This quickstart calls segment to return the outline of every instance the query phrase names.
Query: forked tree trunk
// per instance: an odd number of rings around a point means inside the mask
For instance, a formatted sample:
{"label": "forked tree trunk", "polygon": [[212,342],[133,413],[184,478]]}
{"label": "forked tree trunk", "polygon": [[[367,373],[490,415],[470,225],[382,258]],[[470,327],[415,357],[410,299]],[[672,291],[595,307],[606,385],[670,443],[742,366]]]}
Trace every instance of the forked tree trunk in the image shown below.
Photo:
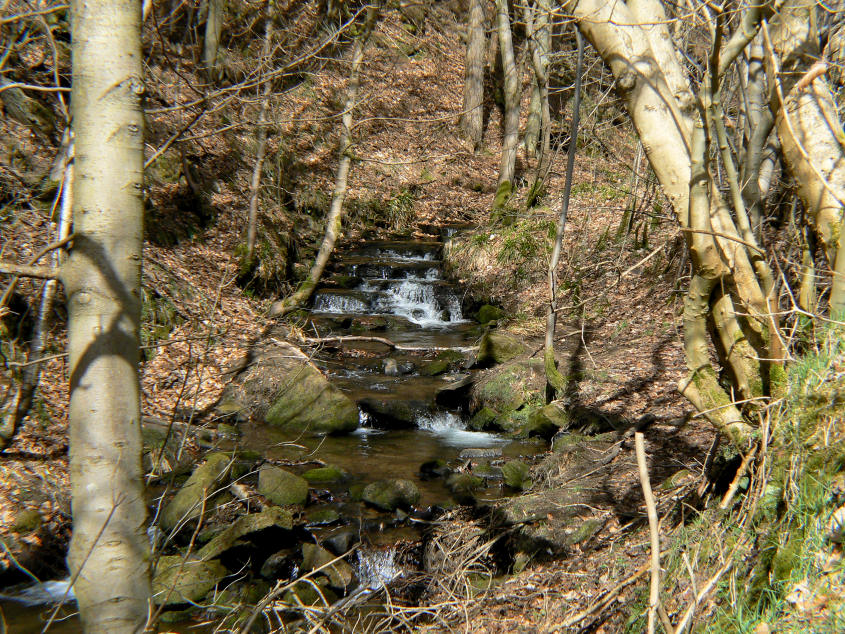
{"label": "forked tree trunk", "polygon": [[481,146],[483,135],[483,95],[485,52],[485,17],[483,0],[470,0],[467,31],[467,45],[465,67],[465,77],[463,103],[462,126],[468,138],[476,150]]}
{"label": "forked tree trunk", "polygon": [[[752,429],[734,400],[750,400],[782,390],[781,347],[772,299],[772,277],[751,229],[722,123],[719,85],[725,73],[756,33],[762,19],[772,11],[768,5],[751,5],[741,17],[741,23],[727,42],[721,42],[721,23],[716,30],[707,78],[698,100],[694,97],[668,31],[665,12],[658,0],[633,0],[608,4],[597,0],[567,2],[563,8],[576,16],[581,30],[613,71],[617,86],[661,186],[674,207],[688,243],[694,272],[684,306],[684,345],[689,374],[679,385],[679,390],[725,435],[742,447],[752,441]],[[711,161],[705,129],[714,129],[730,186],[730,201],[723,200],[711,174]],[[712,340],[733,385],[731,395],[723,388],[709,354],[708,340]],[[694,110],[698,101],[704,105],[702,113]]]}
{"label": "forked tree trunk", "polygon": [[511,194],[514,182],[519,128],[520,94],[519,78],[515,61],[512,39],[511,27],[507,0],[496,0],[498,40],[504,78],[503,85],[505,109],[503,125],[503,140],[497,191],[494,207],[499,208],[504,206]]}
{"label": "forked tree trunk", "polygon": [[353,113],[358,93],[360,78],[360,69],[363,61],[365,48],[375,24],[379,9],[378,3],[369,7],[363,30],[354,42],[349,83],[341,123],[341,131],[339,149],[339,162],[335,178],[335,184],[330,209],[326,219],[326,232],[308,277],[293,294],[281,301],[274,303],[270,310],[270,317],[283,317],[308,301],[321,277],[330,257],[342,227],[342,214],[352,157],[352,137]]}
{"label": "forked tree trunk", "polygon": [[[31,345],[27,357],[28,365],[23,368],[16,394],[7,408],[0,412],[0,451],[11,444],[20,425],[30,411],[40,378],[41,364],[37,361],[42,357],[51,323],[51,319],[59,283],[59,279],[49,279],[44,283]],[[73,168],[73,143],[71,139],[64,164],[64,173],[62,177],[61,196],[58,222],[56,228],[56,242],[65,240],[70,233]],[[58,271],[64,260],[58,248],[53,254],[54,268]]]}
{"label": "forked tree trunk", "polygon": [[85,632],[133,633],[143,629],[149,611],[149,542],[145,531],[146,503],[141,478],[140,390],[138,377],[143,197],[143,157],[144,121],[141,99],[144,91],[140,0],[72,0],[72,109],[75,143],[73,198],[74,244],[62,273],[69,313],[70,467],[73,525],[68,561]]}

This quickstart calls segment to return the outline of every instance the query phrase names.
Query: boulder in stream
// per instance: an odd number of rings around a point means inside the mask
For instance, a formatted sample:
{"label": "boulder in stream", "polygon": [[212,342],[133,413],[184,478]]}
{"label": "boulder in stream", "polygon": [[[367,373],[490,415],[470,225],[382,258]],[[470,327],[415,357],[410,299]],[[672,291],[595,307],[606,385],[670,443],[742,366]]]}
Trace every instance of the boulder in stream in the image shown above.
{"label": "boulder in stream", "polygon": [[217,560],[204,561],[200,559],[178,555],[171,556],[160,556],[156,564],[152,582],[153,602],[159,605],[172,605],[196,602],[200,600],[220,582],[228,573],[225,567]]}
{"label": "boulder in stream", "polygon": [[532,483],[529,477],[529,466],[524,462],[517,460],[506,462],[502,467],[502,473],[505,484],[514,489],[523,490],[528,488]]}
{"label": "boulder in stream", "polygon": [[330,465],[311,469],[304,471],[302,477],[310,484],[322,484],[343,481],[349,477],[347,473],[340,468]]}
{"label": "boulder in stream", "polygon": [[366,486],[362,493],[362,499],[369,504],[386,511],[392,511],[398,508],[409,508],[418,502],[420,498],[420,492],[415,483],[405,479],[388,479],[374,482]]}
{"label": "boulder in stream", "polygon": [[293,519],[290,511],[275,507],[270,507],[258,513],[249,514],[238,519],[215,537],[198,552],[200,559],[208,560],[217,557],[224,552],[235,546],[239,539],[246,535],[273,527],[289,530],[293,529]]}
{"label": "boulder in stream", "polygon": [[196,519],[200,514],[203,504],[203,500],[212,497],[215,492],[227,479],[232,462],[228,455],[221,453],[213,453],[208,455],[205,462],[196,468],[185,484],[181,488],[170,502],[165,506],[161,515],[160,524],[163,529],[169,531],[183,521]]}
{"label": "boulder in stream", "polygon": [[479,348],[476,364],[481,367],[487,367],[496,364],[500,364],[508,361],[523,354],[527,349],[519,340],[512,336],[500,332],[488,331],[482,337]]}
{"label": "boulder in stream", "polygon": [[240,372],[235,380],[224,390],[219,407],[231,408],[236,406],[254,419],[263,419],[269,424],[292,430],[319,434],[352,432],[357,428],[359,419],[357,405],[328,381],[325,377],[297,347],[277,339],[272,339],[272,345],[266,344],[256,352],[255,359]]}
{"label": "boulder in stream", "polygon": [[259,493],[264,496],[271,502],[280,506],[291,505],[300,505],[306,503],[308,496],[308,482],[303,478],[277,467],[270,465],[263,465],[259,470],[258,489]]}
{"label": "boulder in stream", "polygon": [[302,548],[303,557],[302,572],[309,572],[325,566],[318,574],[325,576],[329,582],[329,586],[338,590],[347,590],[354,582],[354,571],[351,565],[342,559],[335,560],[337,556],[315,544],[303,543]]}

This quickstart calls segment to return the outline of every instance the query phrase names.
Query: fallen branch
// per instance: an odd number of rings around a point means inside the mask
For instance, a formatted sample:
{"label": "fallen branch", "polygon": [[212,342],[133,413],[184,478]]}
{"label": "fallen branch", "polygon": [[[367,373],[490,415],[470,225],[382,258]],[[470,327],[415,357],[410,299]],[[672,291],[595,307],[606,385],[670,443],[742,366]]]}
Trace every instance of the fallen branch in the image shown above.
{"label": "fallen branch", "polygon": [[345,343],[379,343],[399,351],[418,352],[455,350],[462,351],[473,351],[478,349],[478,346],[456,347],[430,346],[404,346],[382,337],[349,335],[351,336],[341,336],[317,338],[304,338],[304,343],[315,345],[324,345],[328,346],[337,345],[342,345]]}
{"label": "fallen branch", "polygon": [[0,260],[0,274],[7,274],[22,277],[28,277],[49,280],[54,279],[58,279],[59,275],[58,270],[52,267],[46,267],[16,264],[16,263]]}

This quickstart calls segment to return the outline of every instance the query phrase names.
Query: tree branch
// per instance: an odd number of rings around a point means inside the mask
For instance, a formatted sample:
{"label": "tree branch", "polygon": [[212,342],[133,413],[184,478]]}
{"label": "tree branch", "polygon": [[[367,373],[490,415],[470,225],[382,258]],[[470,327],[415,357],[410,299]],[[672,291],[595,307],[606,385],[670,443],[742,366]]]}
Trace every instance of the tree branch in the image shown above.
{"label": "tree branch", "polygon": [[21,265],[16,263],[0,260],[0,274],[6,274],[18,276],[50,280],[53,279],[59,279],[59,273],[58,269],[51,267],[47,267],[27,265]]}

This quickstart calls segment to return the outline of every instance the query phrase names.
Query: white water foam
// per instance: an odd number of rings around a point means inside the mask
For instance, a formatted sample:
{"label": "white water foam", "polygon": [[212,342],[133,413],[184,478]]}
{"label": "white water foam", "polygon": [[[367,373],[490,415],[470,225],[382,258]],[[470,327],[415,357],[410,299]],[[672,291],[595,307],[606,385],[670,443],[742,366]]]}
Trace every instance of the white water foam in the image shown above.
{"label": "white water foam", "polygon": [[369,306],[363,301],[357,298],[348,296],[324,294],[316,296],[313,311],[318,312],[340,314],[363,314],[369,312]]}
{"label": "white water foam", "polygon": [[62,601],[70,603],[76,600],[69,578],[61,580],[48,581],[31,585],[23,588],[13,594],[0,594],[0,598],[14,601],[30,607],[35,606],[62,602]]}
{"label": "white water foam", "polygon": [[356,569],[356,575],[362,587],[374,590],[384,587],[402,574],[402,569],[395,563],[395,550],[391,549],[385,550],[358,549],[357,554],[358,559]]}
{"label": "white water foam", "polygon": [[[447,298],[447,306],[442,306],[438,300],[433,285],[419,280],[408,279],[399,283],[391,284],[389,288],[377,303],[379,309],[404,318],[422,327],[442,327],[463,321],[460,303],[456,297],[452,296]],[[444,320],[444,311],[448,314]]]}
{"label": "white water foam", "polygon": [[429,415],[422,415],[417,418],[417,425],[420,429],[431,432],[447,445],[454,447],[465,448],[469,447],[482,448],[504,444],[507,440],[494,434],[467,430],[464,421],[458,416],[450,412],[441,412]]}

